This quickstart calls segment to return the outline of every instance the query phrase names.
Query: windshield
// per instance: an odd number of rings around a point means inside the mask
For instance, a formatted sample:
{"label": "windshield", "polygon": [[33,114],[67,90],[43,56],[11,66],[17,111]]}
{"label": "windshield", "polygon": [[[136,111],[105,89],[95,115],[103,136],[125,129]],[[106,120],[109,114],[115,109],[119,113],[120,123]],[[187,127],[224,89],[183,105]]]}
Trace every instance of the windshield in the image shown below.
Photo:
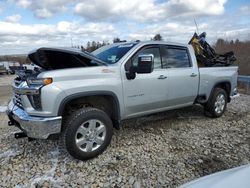
{"label": "windshield", "polygon": [[93,52],[91,53],[94,55],[99,59],[107,63],[108,64],[114,64],[118,62],[129,50],[137,44],[138,43],[126,43],[122,44],[117,44],[113,45],[105,46],[96,50]]}

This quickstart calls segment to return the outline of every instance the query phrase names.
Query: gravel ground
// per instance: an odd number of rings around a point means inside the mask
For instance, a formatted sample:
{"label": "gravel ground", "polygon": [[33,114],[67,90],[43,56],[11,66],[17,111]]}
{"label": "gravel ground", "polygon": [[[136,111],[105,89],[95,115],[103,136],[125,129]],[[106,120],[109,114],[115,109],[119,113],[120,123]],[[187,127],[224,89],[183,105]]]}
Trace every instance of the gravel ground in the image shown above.
{"label": "gravel ground", "polygon": [[223,117],[216,119],[207,118],[203,115],[203,111],[200,106],[196,106],[135,119],[123,122],[123,129],[119,131],[115,131],[111,145],[103,154],[96,158],[85,162],[76,160],[69,156],[58,141],[47,140],[43,140],[28,142],[26,138],[15,140],[13,135],[17,130],[16,128],[7,126],[7,119],[5,115],[0,113],[0,187],[88,187],[176,187],[193,179],[216,172],[245,164],[250,163],[250,96],[242,95],[234,99],[228,106],[228,109]]}
{"label": "gravel ground", "polygon": [[17,75],[4,75],[0,74],[0,86],[11,85],[11,84],[13,80],[16,76]]}
{"label": "gravel ground", "polygon": [[16,76],[17,75],[4,75],[0,74],[0,113],[1,111],[1,106],[6,106],[10,98],[10,95],[12,92],[11,84],[13,80]]}

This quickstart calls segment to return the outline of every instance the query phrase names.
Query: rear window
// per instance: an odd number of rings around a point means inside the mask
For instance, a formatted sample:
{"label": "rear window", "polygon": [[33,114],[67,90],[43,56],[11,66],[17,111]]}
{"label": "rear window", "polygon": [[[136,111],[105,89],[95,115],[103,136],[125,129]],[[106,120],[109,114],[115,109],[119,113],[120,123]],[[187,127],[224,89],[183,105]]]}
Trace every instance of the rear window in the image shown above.
{"label": "rear window", "polygon": [[165,58],[166,60],[164,64],[163,63],[163,68],[180,68],[191,67],[191,65],[188,54],[187,49],[178,48],[174,48],[166,47],[165,50]]}

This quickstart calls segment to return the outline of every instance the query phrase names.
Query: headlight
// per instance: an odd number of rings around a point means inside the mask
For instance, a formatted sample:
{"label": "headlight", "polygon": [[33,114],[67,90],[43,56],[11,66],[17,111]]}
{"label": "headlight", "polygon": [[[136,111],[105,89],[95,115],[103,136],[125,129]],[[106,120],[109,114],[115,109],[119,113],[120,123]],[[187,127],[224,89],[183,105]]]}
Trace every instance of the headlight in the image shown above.
{"label": "headlight", "polygon": [[27,81],[28,85],[40,86],[44,86],[52,83],[53,81],[53,79],[51,78],[28,78]]}

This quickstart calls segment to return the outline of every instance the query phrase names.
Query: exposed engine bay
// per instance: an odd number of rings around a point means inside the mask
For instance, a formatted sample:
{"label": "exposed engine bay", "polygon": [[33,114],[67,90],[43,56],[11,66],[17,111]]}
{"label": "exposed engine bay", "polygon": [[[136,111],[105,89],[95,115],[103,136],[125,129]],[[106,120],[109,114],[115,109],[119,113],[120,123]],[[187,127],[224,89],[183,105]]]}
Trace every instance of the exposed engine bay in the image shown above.
{"label": "exposed engine bay", "polygon": [[93,55],[87,52],[82,52],[78,50],[71,49],[51,48],[40,48],[28,54],[28,57],[30,61],[40,67],[35,67],[34,70],[26,69],[22,69],[15,72],[19,76],[14,80],[20,81],[24,81],[28,79],[26,78],[36,78],[38,74],[44,71],[51,70],[70,68],[84,67],[101,66],[106,66],[106,63],[102,61]]}

